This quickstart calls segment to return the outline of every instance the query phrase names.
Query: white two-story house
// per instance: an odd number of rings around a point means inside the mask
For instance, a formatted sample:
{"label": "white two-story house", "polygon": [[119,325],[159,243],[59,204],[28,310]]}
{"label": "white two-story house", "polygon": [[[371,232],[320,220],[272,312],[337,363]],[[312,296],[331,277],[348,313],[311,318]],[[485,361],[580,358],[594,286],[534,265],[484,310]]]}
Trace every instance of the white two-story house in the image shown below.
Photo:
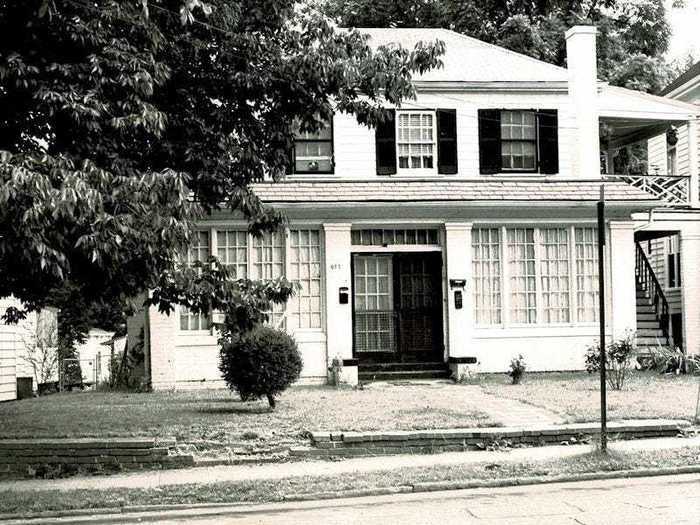
{"label": "white two-story house", "polygon": [[[598,338],[598,290],[596,204],[604,184],[607,210],[606,242],[607,330],[614,338],[637,328],[636,231],[648,228],[652,212],[663,204],[658,194],[631,179],[601,175],[600,123],[606,123],[610,148],[649,138],[663,128],[684,124],[696,130],[698,109],[690,104],[609,86],[596,79],[595,28],[580,26],[567,31],[568,69],[558,67],[443,29],[366,29],[373,45],[395,43],[411,48],[419,41],[445,41],[444,67],[415,78],[417,99],[388,109],[386,121],[375,130],[360,126],[352,116],[337,113],[322,133],[298,136],[290,172],[284,181],[257,184],[254,188],[263,201],[287,213],[288,230],[256,240],[246,232],[246,222],[223,212],[201,223],[198,241],[191,249],[190,260],[215,255],[239,277],[266,278],[285,276],[302,284],[300,293],[272,315],[271,322],[295,336],[304,359],[303,382],[325,382],[333,359],[343,362],[343,375],[351,382],[384,374],[440,375],[466,367],[483,372],[503,372],[513,357],[522,353],[530,370],[571,370],[583,368],[584,350]],[[150,307],[129,322],[132,339],[143,329],[148,379],[154,389],[223,386],[218,368],[217,336],[210,317],[181,311],[167,317]],[[700,304],[689,304],[700,291],[700,273],[684,275],[688,318],[700,325]],[[679,233],[687,268],[700,258],[700,229]],[[686,349],[700,352],[700,333],[687,322]],[[698,205],[697,161],[688,171],[696,214]],[[659,315],[643,319],[654,334],[660,333]]]}

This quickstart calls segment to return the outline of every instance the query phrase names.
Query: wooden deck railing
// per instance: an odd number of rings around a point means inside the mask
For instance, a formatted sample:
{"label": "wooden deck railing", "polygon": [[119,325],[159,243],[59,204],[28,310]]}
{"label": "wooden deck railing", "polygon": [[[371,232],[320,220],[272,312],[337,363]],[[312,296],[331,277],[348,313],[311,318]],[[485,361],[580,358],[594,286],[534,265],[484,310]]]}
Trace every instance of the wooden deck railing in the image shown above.
{"label": "wooden deck railing", "polygon": [[628,174],[612,174],[607,177],[623,181],[631,185],[641,189],[655,196],[669,205],[681,205],[686,206],[691,203],[690,192],[691,188],[689,175]]}

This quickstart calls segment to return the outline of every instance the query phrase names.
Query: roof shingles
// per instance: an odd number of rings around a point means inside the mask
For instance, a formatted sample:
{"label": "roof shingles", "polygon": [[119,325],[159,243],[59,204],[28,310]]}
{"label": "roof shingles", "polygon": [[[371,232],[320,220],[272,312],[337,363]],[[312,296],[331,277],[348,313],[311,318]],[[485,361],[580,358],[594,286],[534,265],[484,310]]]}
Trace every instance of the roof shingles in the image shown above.
{"label": "roof shingles", "polygon": [[[462,201],[468,202],[489,201],[598,201],[601,181],[592,180],[570,180],[556,181],[550,180],[516,181],[506,180],[496,181],[492,180],[380,181],[324,181],[286,181],[274,183],[260,183],[253,185],[254,192],[265,202],[326,203],[357,202],[417,202]],[[607,201],[634,201],[657,202],[656,197],[640,189],[620,181],[605,181],[605,195]]]}

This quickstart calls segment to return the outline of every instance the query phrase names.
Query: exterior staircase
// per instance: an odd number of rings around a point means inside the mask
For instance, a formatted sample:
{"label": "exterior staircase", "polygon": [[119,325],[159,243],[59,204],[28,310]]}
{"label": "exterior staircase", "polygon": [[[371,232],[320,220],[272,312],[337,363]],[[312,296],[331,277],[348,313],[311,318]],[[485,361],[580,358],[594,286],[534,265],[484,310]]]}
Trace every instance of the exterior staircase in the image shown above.
{"label": "exterior staircase", "polygon": [[450,373],[449,366],[443,362],[417,362],[415,363],[360,363],[358,369],[358,377],[361,382],[382,381],[394,381],[424,379],[445,379],[450,377]]}
{"label": "exterior staircase", "polygon": [[640,244],[636,243],[636,266],[635,270],[636,282],[636,310],[637,324],[636,343],[639,352],[643,354],[650,349],[660,346],[667,346],[671,343],[669,335],[669,306],[663,290]]}

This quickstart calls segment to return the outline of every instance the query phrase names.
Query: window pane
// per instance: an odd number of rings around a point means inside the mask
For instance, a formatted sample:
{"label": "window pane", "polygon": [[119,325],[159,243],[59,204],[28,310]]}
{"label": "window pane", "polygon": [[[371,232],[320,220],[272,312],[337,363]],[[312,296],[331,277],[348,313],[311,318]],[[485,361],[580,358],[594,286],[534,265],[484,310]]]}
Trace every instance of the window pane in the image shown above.
{"label": "window pane", "polygon": [[498,229],[473,229],[472,234],[472,262],[474,306],[476,323],[483,325],[497,324],[501,323],[501,275],[500,252],[500,233]]}
{"label": "window pane", "polygon": [[507,235],[508,265],[510,277],[510,308],[511,322],[519,324],[528,324],[537,322],[535,277],[534,242],[534,229],[507,229]]}
{"label": "window pane", "polygon": [[425,112],[399,112],[397,135],[398,164],[400,169],[434,169],[434,114]]}
{"label": "window pane", "polygon": [[[291,278],[300,284],[301,288],[296,295],[296,302],[288,303],[287,311],[292,313],[287,320],[287,328],[320,328],[321,312],[321,277],[320,266],[321,260],[320,231],[304,229],[302,230],[290,230],[290,245],[289,249],[290,265],[293,274]],[[356,285],[359,283],[356,275]]]}
{"label": "window pane", "polygon": [[577,299],[577,321],[582,322],[596,322],[598,318],[598,281],[597,228],[575,228],[576,295]]}
{"label": "window pane", "polygon": [[546,228],[540,230],[541,239],[541,259],[540,264],[541,290],[543,305],[543,322],[548,323],[560,323],[569,322],[569,283],[568,230],[558,228]]}
{"label": "window pane", "polygon": [[[192,239],[189,251],[185,258],[185,264],[192,265],[196,262],[206,262],[210,255],[209,240],[209,230],[195,232]],[[210,326],[210,316],[207,314],[199,314],[192,312],[184,307],[180,307],[180,329],[185,331],[192,330],[208,330]]]}

